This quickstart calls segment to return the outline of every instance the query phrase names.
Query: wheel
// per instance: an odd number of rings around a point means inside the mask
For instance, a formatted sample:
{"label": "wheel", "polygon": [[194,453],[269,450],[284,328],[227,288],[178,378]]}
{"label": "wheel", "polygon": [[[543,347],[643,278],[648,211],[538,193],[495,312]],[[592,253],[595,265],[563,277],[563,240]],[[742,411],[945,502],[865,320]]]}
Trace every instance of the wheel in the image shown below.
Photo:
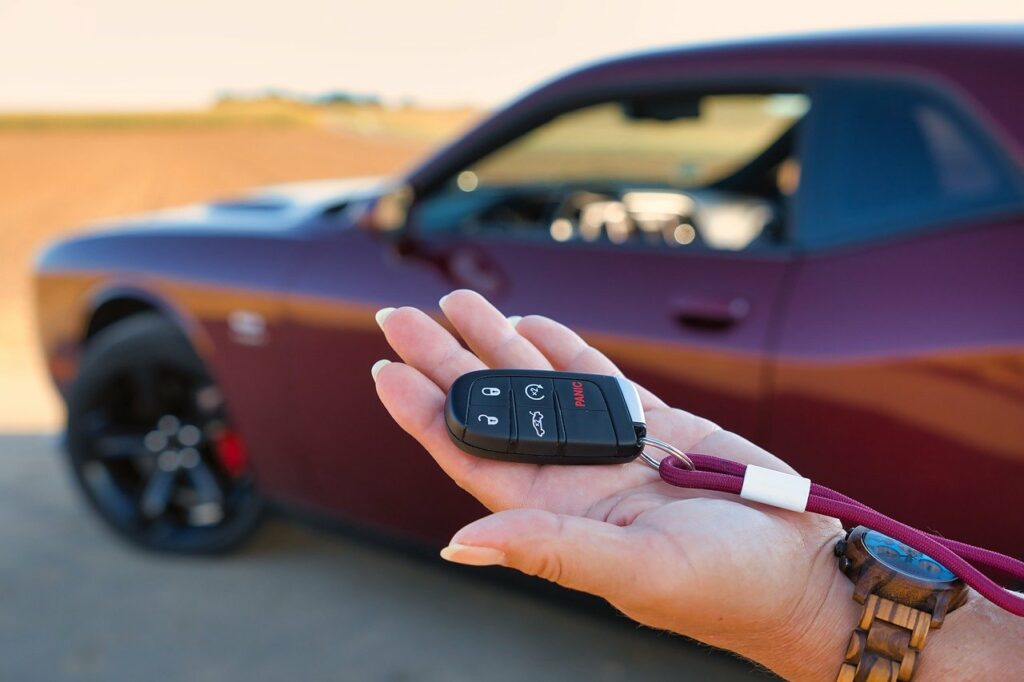
{"label": "wheel", "polygon": [[245,456],[244,444],[231,424],[223,397],[184,335],[171,323],[157,314],[147,313],[130,317],[99,332],[85,349],[79,375],[68,398],[67,451],[74,477],[92,506],[113,529],[135,544],[153,550],[192,554],[220,553],[236,547],[254,532],[262,519],[263,506]]}

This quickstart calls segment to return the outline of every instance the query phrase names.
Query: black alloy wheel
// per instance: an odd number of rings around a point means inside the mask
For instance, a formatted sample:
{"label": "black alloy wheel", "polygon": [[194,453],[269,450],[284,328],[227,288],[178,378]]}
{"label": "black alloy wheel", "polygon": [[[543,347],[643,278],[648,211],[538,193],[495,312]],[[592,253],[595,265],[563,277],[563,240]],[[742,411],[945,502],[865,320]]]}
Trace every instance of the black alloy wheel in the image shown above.
{"label": "black alloy wheel", "polygon": [[154,550],[196,554],[217,553],[232,549],[249,537],[259,525],[263,509],[239,434],[232,427],[222,395],[187,340],[173,324],[157,314],[136,315],[102,330],[89,342],[68,401],[68,453],[74,476],[91,504],[116,532],[138,545]]}

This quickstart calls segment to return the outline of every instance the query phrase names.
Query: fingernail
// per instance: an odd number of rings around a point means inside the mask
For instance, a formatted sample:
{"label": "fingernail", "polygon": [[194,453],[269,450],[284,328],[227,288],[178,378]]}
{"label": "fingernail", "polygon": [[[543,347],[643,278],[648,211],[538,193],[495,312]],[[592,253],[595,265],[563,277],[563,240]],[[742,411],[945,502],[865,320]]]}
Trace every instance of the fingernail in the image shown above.
{"label": "fingernail", "polygon": [[371,368],[371,375],[375,382],[377,377],[377,376],[382,369],[386,366],[392,362],[386,359],[381,359],[374,363]]}
{"label": "fingernail", "polygon": [[522,319],[522,316],[514,315],[507,318],[510,325],[515,328]]}
{"label": "fingernail", "polygon": [[503,551],[493,548],[472,546],[452,543],[441,550],[440,555],[443,559],[455,563],[474,566],[480,566],[503,565],[506,557]]}
{"label": "fingernail", "polygon": [[439,307],[443,310],[446,300],[449,298],[450,294],[446,294],[439,299],[438,303]]}
{"label": "fingernail", "polygon": [[378,325],[382,328],[383,323],[388,316],[395,311],[395,307],[386,307],[379,310],[375,313],[375,319]]}

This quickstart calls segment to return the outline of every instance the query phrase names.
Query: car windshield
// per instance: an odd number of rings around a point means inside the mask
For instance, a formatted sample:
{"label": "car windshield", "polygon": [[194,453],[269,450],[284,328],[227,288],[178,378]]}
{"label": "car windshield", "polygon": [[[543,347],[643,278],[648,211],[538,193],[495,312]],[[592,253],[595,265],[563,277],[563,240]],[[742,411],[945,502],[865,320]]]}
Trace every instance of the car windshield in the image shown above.
{"label": "car windshield", "polygon": [[607,103],[576,110],[558,117],[510,143],[463,172],[459,182],[483,186],[500,186],[545,183],[584,183],[590,181],[651,184],[686,188],[705,187],[739,170],[766,150],[799,120],[809,108],[809,98],[800,94],[779,93],[775,94],[710,94],[696,98]]}

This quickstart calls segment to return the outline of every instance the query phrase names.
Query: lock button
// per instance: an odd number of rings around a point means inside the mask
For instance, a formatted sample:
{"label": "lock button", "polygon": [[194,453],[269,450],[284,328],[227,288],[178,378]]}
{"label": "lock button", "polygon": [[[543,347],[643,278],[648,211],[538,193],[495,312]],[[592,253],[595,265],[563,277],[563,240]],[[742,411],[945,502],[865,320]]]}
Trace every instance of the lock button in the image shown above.
{"label": "lock button", "polygon": [[470,391],[470,405],[499,405],[506,406],[510,405],[510,382],[508,378],[502,377],[485,377],[475,381]]}
{"label": "lock button", "polygon": [[496,452],[507,452],[511,438],[511,425],[510,408],[506,406],[494,405],[471,405],[469,407],[464,438],[465,442],[480,448]]}

